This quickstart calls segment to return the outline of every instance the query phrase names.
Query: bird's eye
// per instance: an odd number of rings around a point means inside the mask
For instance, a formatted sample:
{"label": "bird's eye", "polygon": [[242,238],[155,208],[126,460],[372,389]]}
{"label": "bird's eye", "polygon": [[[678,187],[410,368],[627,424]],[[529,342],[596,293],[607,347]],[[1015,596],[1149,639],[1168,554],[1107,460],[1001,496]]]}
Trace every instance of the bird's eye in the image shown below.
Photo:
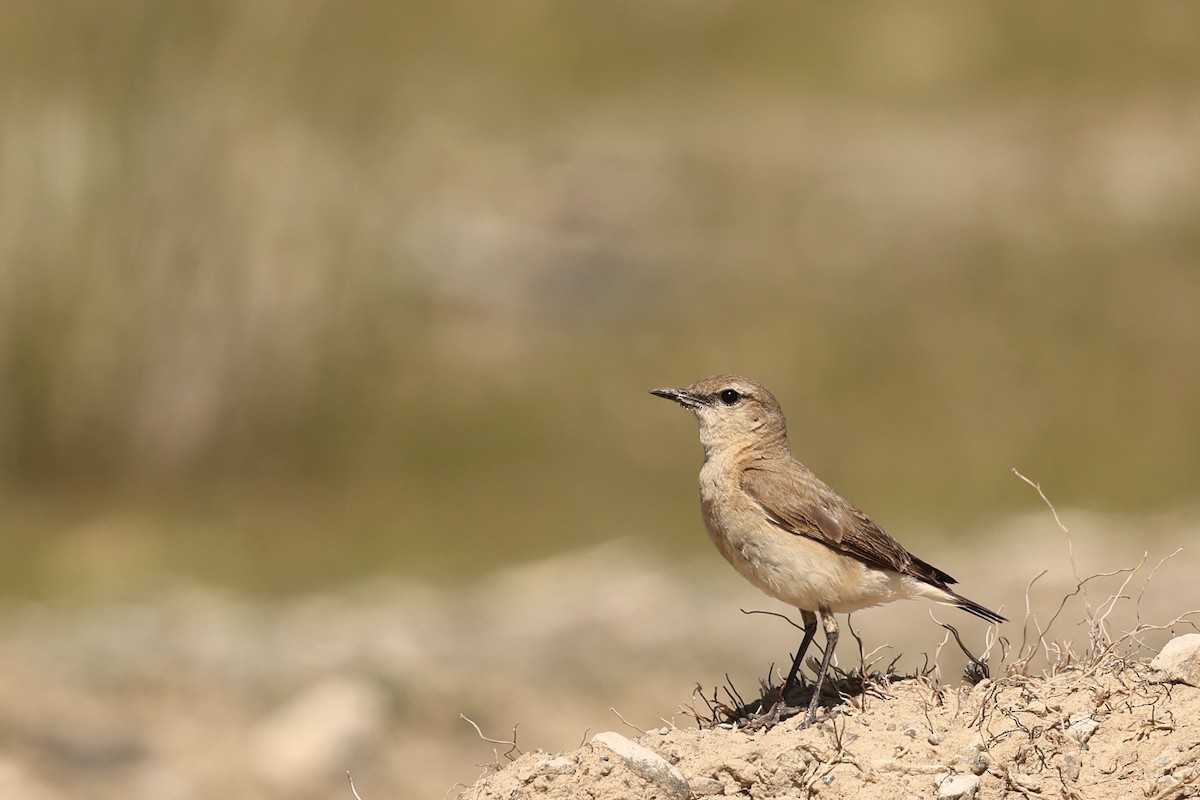
{"label": "bird's eye", "polygon": [[719,398],[722,404],[729,406],[735,405],[743,396],[735,389],[730,388],[721,391],[719,394]]}

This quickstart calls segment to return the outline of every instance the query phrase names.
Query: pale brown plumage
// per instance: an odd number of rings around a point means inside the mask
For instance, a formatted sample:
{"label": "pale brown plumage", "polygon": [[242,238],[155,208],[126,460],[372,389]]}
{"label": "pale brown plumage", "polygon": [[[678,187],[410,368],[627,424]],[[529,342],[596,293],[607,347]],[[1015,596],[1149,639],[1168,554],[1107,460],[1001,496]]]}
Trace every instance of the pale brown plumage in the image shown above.
{"label": "pale brown plumage", "polygon": [[[788,445],[786,422],[778,401],[762,384],[736,375],[718,375],[698,381],[685,389],[655,389],[651,393],[677,402],[697,415],[706,458],[700,474],[701,506],[708,533],[723,556],[749,581],[767,593],[802,610],[806,632],[781,695],[783,700],[795,681],[806,648],[814,636],[818,614],[825,627],[827,643],[816,686],[821,687],[838,634],[834,611],[846,612],[899,599],[921,596],[956,606],[994,623],[1004,618],[949,588],[956,581],[949,575],[911,554],[860,510],[851,505],[792,456]],[[815,689],[806,720],[814,720],[819,694]]]}
{"label": "pale brown plumage", "polygon": [[743,469],[739,483],[746,494],[760,503],[772,522],[789,533],[804,536],[819,542],[839,553],[855,558],[872,567],[894,571],[945,591],[954,597],[956,606],[991,622],[1003,622],[1002,617],[953,591],[949,586],[957,582],[953,577],[910,553],[863,512],[848,503],[802,465],[795,463],[803,469],[803,475],[790,470],[768,472],[751,464]]}

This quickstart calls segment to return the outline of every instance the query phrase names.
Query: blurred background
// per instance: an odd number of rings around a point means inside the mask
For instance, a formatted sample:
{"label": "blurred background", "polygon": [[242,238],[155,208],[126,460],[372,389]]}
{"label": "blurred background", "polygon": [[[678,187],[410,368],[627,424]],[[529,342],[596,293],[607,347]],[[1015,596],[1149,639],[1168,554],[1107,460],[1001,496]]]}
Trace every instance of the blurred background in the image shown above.
{"label": "blurred background", "polygon": [[[435,4],[327,0],[19,2],[0,5],[0,778],[0,795],[34,797],[336,797],[350,768],[365,796],[440,796],[494,757],[459,713],[502,740],[519,721],[521,747],[572,748],[589,728],[619,726],[610,705],[646,728],[731,671],[747,691],[794,643],[786,625],[736,613],[739,605],[773,610],[709,552],[694,496],[700,451],[692,418],[645,392],[732,370],[764,381],[784,403],[798,456],[919,554],[963,579],[965,593],[1020,619],[1028,582],[1049,565],[1073,588],[1063,535],[1015,466],[1040,483],[1061,511],[1105,570],[1158,558],[1196,541],[1200,433],[1200,7],[1054,4],[765,6],[718,2]],[[941,639],[922,606],[867,619],[915,622],[916,657]],[[1193,581],[1159,581],[1165,617],[1198,605]]]}

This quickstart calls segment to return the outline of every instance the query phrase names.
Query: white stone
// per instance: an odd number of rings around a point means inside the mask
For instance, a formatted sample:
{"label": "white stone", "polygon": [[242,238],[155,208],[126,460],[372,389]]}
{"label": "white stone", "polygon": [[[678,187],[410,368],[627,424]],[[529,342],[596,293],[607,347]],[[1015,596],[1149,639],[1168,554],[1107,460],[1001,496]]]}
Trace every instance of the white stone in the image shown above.
{"label": "white stone", "polygon": [[991,762],[989,756],[985,753],[979,745],[971,745],[958,753],[956,757],[959,762],[967,766],[973,774],[980,775],[987,769]]}
{"label": "white stone", "polygon": [[977,793],[980,780],[978,776],[971,774],[945,774],[936,780],[939,800],[973,800]]}
{"label": "white stone", "polygon": [[594,735],[590,743],[605,747],[618,756],[630,770],[657,784],[672,796],[687,799],[691,794],[691,789],[687,781],[679,770],[654,752],[629,740],[616,732],[609,731]]}
{"label": "white stone", "polygon": [[1011,769],[1008,774],[1009,778],[1020,788],[1036,793],[1041,792],[1041,785],[1036,776],[1017,772]]}
{"label": "white stone", "polygon": [[1174,638],[1167,643],[1159,654],[1151,661],[1150,666],[1161,673],[1160,682],[1168,681],[1185,683],[1200,688],[1200,634],[1186,634]]}
{"label": "white stone", "polygon": [[1100,723],[1092,717],[1085,715],[1072,715],[1069,720],[1068,730],[1073,737],[1078,741],[1080,745],[1086,747],[1088,741],[1099,727]]}

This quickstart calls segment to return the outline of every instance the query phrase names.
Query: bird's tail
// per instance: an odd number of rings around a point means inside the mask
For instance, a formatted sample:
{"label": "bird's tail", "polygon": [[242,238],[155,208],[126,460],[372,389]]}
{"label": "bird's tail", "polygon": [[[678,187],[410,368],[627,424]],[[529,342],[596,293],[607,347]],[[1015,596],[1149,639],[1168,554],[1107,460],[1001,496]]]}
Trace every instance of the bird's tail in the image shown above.
{"label": "bird's tail", "polygon": [[949,602],[961,609],[971,614],[993,623],[1001,623],[1007,621],[1005,617],[949,589],[944,589],[950,596]]}

